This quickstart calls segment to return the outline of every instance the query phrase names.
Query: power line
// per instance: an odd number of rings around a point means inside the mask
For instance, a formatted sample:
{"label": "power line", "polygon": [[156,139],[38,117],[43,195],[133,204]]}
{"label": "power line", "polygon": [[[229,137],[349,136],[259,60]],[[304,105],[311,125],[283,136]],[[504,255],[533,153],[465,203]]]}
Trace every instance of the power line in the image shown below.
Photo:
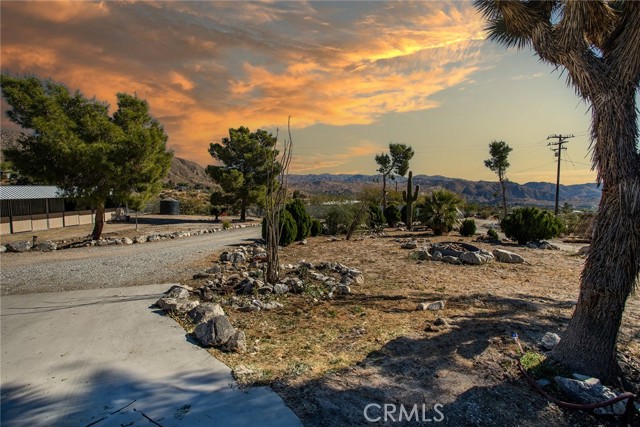
{"label": "power line", "polygon": [[575,136],[573,134],[567,135],[558,135],[554,134],[547,137],[547,140],[552,139],[557,139],[557,142],[551,142],[546,145],[551,146],[559,147],[550,149],[555,152],[555,156],[558,158],[557,163],[557,178],[555,198],[555,215],[558,216],[559,200],[560,171],[561,157],[562,151],[567,149],[562,145],[567,143],[569,138],[573,138]]}

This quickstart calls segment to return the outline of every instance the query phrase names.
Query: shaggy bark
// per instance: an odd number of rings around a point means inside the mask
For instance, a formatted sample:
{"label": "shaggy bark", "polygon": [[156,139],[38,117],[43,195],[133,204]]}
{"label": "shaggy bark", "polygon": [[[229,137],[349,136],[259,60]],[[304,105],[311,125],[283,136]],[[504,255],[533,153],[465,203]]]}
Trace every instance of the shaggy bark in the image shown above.
{"label": "shaggy bark", "polygon": [[475,3],[490,23],[490,37],[509,46],[532,46],[543,61],[566,68],[569,82],[580,96],[591,104],[592,118],[591,136],[592,160],[603,190],[595,223],[591,247],[581,277],[580,294],[574,315],[561,341],[552,353],[555,358],[572,369],[610,381],[618,374],[615,349],[618,332],[627,298],[636,287],[640,270],[640,156],[638,152],[635,96],[640,82],[640,2],[628,1],[614,3],[603,1],[532,2],[479,0]]}

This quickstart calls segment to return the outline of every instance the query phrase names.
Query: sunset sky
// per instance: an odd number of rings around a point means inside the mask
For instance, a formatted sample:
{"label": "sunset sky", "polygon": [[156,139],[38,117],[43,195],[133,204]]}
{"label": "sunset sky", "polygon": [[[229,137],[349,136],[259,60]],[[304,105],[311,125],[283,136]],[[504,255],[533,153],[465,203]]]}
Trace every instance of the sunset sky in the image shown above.
{"label": "sunset sky", "polygon": [[[210,142],[219,142],[231,127],[245,126],[283,132],[291,115],[295,155],[291,173],[376,173],[375,154],[386,151],[390,141],[411,144],[416,154],[410,165],[414,173],[473,179],[496,180],[495,175],[483,166],[491,140],[505,140],[513,149],[508,178],[516,182],[542,181],[555,182],[556,162],[545,140],[549,134],[573,134],[562,167],[562,184],[594,182],[588,149],[589,109],[566,85],[565,76],[551,66],[540,63],[531,51],[509,50],[485,39],[484,24],[470,2],[246,2],[174,1],[33,2],[1,0],[1,64],[3,73],[32,74],[49,78],[114,105],[116,92],[135,93],[149,102],[152,114],[163,124],[175,154],[203,165],[214,163],[207,150]],[[2,129],[15,129],[4,116],[7,106],[3,101]]]}

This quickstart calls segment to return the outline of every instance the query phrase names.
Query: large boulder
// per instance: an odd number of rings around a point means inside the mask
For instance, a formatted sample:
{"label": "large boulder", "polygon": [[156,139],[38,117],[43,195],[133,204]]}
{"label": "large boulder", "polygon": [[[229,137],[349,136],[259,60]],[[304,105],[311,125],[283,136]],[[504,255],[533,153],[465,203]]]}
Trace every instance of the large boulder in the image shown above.
{"label": "large boulder", "polygon": [[245,352],[247,349],[246,341],[246,337],[243,331],[237,330],[236,331],[229,340],[225,346],[225,351],[238,352]]}
{"label": "large boulder", "polygon": [[494,249],[493,254],[499,262],[508,263],[522,263],[525,261],[523,257],[515,253],[508,251],[500,249]]}
{"label": "large boulder", "polygon": [[33,249],[34,250],[42,251],[44,252],[48,252],[57,250],[57,244],[50,240],[48,240],[36,245]]}
{"label": "large boulder", "polygon": [[173,285],[164,295],[165,297],[179,299],[184,299],[189,297],[192,290],[192,288],[180,285]]}
{"label": "large boulder", "polygon": [[24,252],[29,251],[32,247],[32,241],[26,240],[27,241],[23,241],[11,242],[6,244],[7,251],[12,252]]}
{"label": "large boulder", "polygon": [[475,265],[480,265],[484,264],[488,261],[486,257],[482,256],[479,252],[464,252],[459,256],[460,261],[464,264]]}
{"label": "large boulder", "polygon": [[[574,401],[584,404],[600,403],[613,398],[617,397],[617,394],[607,387],[602,385],[597,378],[587,378],[583,376],[578,377],[586,379],[582,380],[572,379],[557,376],[554,379],[559,389]],[[600,415],[620,415],[624,414],[626,407],[626,401],[621,401],[611,405],[595,409],[594,412]]]}
{"label": "large boulder", "polygon": [[141,235],[134,238],[134,242],[137,243],[143,243],[147,242],[148,238],[149,237],[145,235]]}
{"label": "large boulder", "polygon": [[180,299],[168,297],[161,297],[156,303],[157,306],[167,312],[172,312],[179,315],[183,315],[187,313],[199,305],[199,301],[197,301],[186,299]]}
{"label": "large boulder", "polygon": [[7,251],[7,247],[4,245],[0,245],[0,253],[5,253]]}
{"label": "large boulder", "polygon": [[199,305],[190,311],[189,310],[188,316],[192,323],[197,325],[198,324],[206,322],[211,319],[217,316],[223,316],[225,315],[224,311],[220,305],[215,303],[204,303]]}
{"label": "large boulder", "polygon": [[236,331],[226,316],[217,316],[205,322],[200,324],[195,328],[194,333],[195,337],[203,346],[208,347],[225,345],[234,335]]}

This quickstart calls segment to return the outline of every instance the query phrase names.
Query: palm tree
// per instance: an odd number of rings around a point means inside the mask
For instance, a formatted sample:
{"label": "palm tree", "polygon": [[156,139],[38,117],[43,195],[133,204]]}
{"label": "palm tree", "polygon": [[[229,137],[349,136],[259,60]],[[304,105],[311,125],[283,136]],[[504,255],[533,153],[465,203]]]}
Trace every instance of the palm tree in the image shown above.
{"label": "palm tree", "polygon": [[419,213],[418,217],[421,222],[431,228],[435,235],[441,235],[450,232],[458,220],[458,208],[463,201],[458,195],[446,190],[435,190],[428,195],[422,203],[418,205]]}
{"label": "palm tree", "polygon": [[592,238],[592,243],[581,277],[580,294],[575,311],[559,345],[553,351],[553,356],[571,369],[609,381],[615,377],[619,369],[616,363],[616,340],[627,298],[637,285],[640,269],[640,157],[637,144],[638,139],[636,96],[640,82],[640,2],[632,1],[515,1],[477,0],[475,4],[489,22],[488,31],[490,38],[507,46],[532,47],[542,61],[565,69],[569,83],[590,106],[592,115],[591,138],[592,160],[602,192]]}

